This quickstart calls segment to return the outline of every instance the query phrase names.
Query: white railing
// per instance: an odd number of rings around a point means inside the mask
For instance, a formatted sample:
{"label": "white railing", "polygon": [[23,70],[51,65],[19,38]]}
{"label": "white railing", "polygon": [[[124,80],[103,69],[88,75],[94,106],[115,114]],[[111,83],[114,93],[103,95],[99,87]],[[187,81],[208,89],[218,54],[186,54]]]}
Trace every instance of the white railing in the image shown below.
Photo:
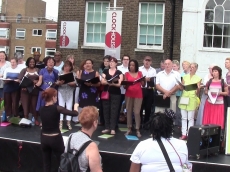
{"label": "white railing", "polygon": [[52,22],[56,23],[57,22],[57,18],[52,17],[46,18],[48,17],[37,17],[21,16],[5,16],[4,14],[0,14],[0,21],[3,22],[18,23],[45,23],[50,22],[48,23]]}

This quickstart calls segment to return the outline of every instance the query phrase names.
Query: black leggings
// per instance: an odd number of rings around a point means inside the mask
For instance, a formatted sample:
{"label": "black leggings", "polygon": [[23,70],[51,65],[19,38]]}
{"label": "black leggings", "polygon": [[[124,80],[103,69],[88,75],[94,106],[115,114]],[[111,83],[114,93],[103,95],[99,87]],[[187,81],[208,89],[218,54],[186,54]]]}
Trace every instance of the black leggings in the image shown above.
{"label": "black leggings", "polygon": [[56,167],[55,168],[54,172],[58,171],[58,169],[60,162],[60,157],[61,155],[64,151],[64,144],[63,139],[61,134],[59,134],[56,136],[48,136],[41,134],[41,146],[43,158],[43,168],[44,172],[51,172],[51,165],[52,151],[55,156],[57,161],[58,166]]}

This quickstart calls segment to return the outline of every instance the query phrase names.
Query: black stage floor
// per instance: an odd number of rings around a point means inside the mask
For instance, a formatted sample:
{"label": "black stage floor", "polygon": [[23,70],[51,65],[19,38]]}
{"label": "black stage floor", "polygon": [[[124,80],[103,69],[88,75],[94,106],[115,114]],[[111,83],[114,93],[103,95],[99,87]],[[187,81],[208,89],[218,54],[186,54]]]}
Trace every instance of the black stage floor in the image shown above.
{"label": "black stage floor", "polygon": [[[31,172],[42,171],[42,159],[40,147],[40,127],[35,126],[30,128],[22,128],[18,126],[11,125],[6,127],[0,127],[0,171],[16,171]],[[104,172],[129,172],[130,163],[129,158],[132,153],[139,142],[151,137],[149,131],[143,130],[141,132],[142,136],[140,140],[136,141],[131,141],[126,139],[123,132],[117,130],[117,134],[113,137],[108,139],[102,139],[98,138],[104,128],[99,126],[93,135],[92,139],[99,143],[98,148],[99,146],[100,153],[102,157],[103,169]],[[230,171],[230,156],[222,155],[210,157],[204,159],[198,160],[190,160],[193,164],[193,171],[198,172],[204,172],[208,171],[212,172],[219,171]],[[79,131],[80,127],[73,125],[73,130],[67,132],[62,135],[67,136],[73,132]],[[179,137],[179,131],[175,127],[175,132],[174,137]],[[22,148],[20,151],[19,147],[22,142]],[[125,127],[125,125],[119,125],[119,127]],[[135,135],[135,132],[132,133]]]}

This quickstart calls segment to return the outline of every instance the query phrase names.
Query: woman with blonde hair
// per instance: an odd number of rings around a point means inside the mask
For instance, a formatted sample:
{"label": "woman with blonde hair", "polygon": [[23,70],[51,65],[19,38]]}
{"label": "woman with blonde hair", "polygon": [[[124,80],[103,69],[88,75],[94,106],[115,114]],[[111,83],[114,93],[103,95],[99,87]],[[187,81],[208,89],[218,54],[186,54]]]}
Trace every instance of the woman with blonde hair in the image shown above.
{"label": "woman with blonde hair", "polygon": [[[196,76],[196,72],[198,68],[198,64],[196,63],[191,63],[190,68],[190,73],[184,76],[182,82],[182,84],[186,86],[189,85],[193,84],[197,84],[197,88],[196,90],[192,89],[187,91],[185,90],[183,90],[183,92],[179,101],[179,108],[181,109],[182,121],[182,135],[180,138],[180,139],[185,140],[187,139],[187,131],[188,131],[190,127],[194,125],[194,120],[195,110],[197,109],[198,105],[198,99],[199,91],[201,80],[201,79],[197,74]],[[186,98],[186,102],[181,100],[185,100]]]}

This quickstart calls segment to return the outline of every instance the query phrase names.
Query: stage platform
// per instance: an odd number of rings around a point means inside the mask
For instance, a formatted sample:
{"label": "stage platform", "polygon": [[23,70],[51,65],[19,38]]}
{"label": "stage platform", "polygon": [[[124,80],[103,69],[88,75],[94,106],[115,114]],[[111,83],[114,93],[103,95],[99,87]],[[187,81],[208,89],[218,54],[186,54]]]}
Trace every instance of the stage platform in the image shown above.
{"label": "stage platform", "polygon": [[[42,172],[42,155],[40,147],[40,127],[36,126],[29,128],[22,128],[18,126],[11,125],[6,127],[0,127],[0,172]],[[106,139],[102,139],[98,138],[104,128],[99,126],[95,132],[92,138],[94,140],[100,144],[98,146],[102,157],[103,169],[104,172],[128,172],[130,165],[130,161],[129,159],[133,151],[139,142],[151,137],[149,131],[143,130],[141,132],[142,136],[140,140],[136,141],[131,141],[126,139],[123,132],[117,130],[117,134],[112,138]],[[193,172],[201,172],[230,171],[230,156],[220,154],[220,155],[198,160],[190,160],[193,164]],[[73,126],[73,130],[67,132],[62,135],[67,136],[73,132],[79,131],[80,126]],[[174,136],[179,138],[179,132],[176,127]],[[55,166],[57,162],[53,161],[53,165]],[[125,125],[119,125],[119,127],[125,127]],[[19,146],[22,146],[22,149],[19,149]]]}

